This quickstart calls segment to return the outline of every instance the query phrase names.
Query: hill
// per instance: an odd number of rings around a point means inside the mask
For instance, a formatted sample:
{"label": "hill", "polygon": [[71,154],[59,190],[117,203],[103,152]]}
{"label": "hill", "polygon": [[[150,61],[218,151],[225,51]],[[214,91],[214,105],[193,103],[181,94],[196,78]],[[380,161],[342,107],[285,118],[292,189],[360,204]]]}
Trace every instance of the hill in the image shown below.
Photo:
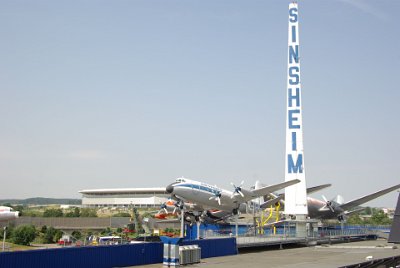
{"label": "hill", "polygon": [[59,199],[55,198],[51,198],[35,197],[37,198],[19,199],[0,199],[0,204],[6,204],[6,203],[14,205],[42,205],[59,204],[80,205],[81,205],[81,199],[75,199],[63,198]]}

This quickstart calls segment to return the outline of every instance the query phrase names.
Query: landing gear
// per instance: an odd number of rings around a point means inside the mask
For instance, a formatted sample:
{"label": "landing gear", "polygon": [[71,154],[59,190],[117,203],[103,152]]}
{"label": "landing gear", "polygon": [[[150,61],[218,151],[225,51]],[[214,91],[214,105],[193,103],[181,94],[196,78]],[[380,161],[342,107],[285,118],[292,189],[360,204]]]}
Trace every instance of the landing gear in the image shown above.
{"label": "landing gear", "polygon": [[238,237],[238,224],[239,212],[238,208],[234,209],[233,208],[232,212],[234,216],[235,222],[235,236],[237,240]]}

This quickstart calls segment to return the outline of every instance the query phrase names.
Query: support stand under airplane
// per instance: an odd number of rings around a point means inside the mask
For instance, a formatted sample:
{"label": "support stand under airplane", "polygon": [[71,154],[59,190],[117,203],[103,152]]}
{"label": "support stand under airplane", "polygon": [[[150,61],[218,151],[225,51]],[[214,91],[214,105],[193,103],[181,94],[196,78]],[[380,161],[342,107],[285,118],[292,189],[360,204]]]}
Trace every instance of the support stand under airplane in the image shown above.
{"label": "support stand under airplane", "polygon": [[241,208],[249,201],[261,196],[266,195],[295,184],[299,182],[297,179],[285,182],[267,186],[256,189],[247,189],[243,188],[243,182],[238,186],[233,185],[234,189],[233,191],[225,190],[209,184],[184,178],[179,178],[174,182],[166,187],[166,191],[181,202],[189,202],[201,207],[205,210],[210,211],[213,209],[224,212],[227,214],[237,215]]}

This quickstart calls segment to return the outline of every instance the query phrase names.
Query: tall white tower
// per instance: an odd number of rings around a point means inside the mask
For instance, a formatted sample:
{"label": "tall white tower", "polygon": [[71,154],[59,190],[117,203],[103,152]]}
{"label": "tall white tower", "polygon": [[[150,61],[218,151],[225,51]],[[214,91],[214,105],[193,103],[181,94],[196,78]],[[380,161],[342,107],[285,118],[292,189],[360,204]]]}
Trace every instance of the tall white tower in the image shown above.
{"label": "tall white tower", "polygon": [[301,180],[298,184],[285,188],[285,215],[296,215],[296,219],[303,221],[308,213],[307,203],[306,186],[304,159],[303,136],[302,115],[302,107],[301,88],[300,69],[299,42],[298,5],[294,2],[289,4],[289,17],[288,40],[288,63],[287,86],[287,103],[286,126],[286,142],[285,181],[296,179]]}

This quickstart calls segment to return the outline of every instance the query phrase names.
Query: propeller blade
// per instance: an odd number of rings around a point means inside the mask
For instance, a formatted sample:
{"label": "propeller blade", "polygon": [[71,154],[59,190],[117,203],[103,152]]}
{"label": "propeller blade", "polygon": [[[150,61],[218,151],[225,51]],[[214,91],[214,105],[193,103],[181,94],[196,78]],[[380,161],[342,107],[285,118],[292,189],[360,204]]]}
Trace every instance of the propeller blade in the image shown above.
{"label": "propeller blade", "polygon": [[334,213],[334,208],[332,206],[332,202],[328,200],[327,199],[323,194],[322,197],[326,204],[325,204],[324,208],[326,208],[326,207],[330,209],[332,213],[333,211]]}
{"label": "propeller blade", "polygon": [[239,194],[243,199],[244,195],[241,190],[242,185],[243,187],[244,181],[242,181],[239,186],[237,186],[233,183],[231,181],[231,185],[234,187],[234,191],[232,195],[231,194],[231,199],[233,199],[237,193],[238,194]]}
{"label": "propeller blade", "polygon": [[239,189],[238,192],[243,198],[244,196],[244,195]]}

